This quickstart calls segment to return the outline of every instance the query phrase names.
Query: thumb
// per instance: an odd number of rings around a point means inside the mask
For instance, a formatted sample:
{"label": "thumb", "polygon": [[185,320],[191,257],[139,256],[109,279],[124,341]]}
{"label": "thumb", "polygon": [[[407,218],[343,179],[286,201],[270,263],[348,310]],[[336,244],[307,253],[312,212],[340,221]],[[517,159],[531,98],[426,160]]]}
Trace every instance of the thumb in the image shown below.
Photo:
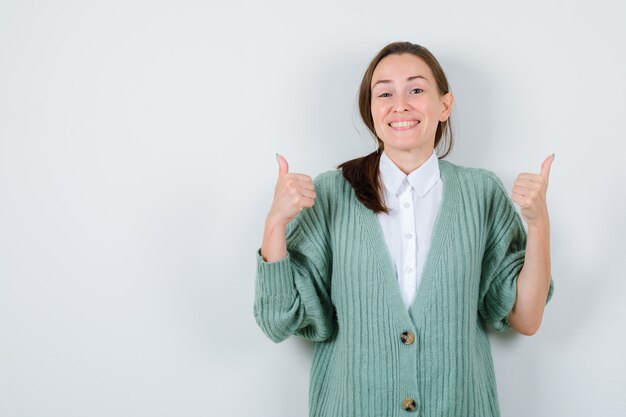
{"label": "thumb", "polygon": [[549,176],[551,165],[554,159],[555,155],[554,153],[553,153],[545,159],[541,166],[541,170],[540,175],[547,181]]}
{"label": "thumb", "polygon": [[288,163],[286,159],[281,155],[277,153],[276,152],[276,156],[279,166],[279,177],[284,175],[288,173],[289,171]]}

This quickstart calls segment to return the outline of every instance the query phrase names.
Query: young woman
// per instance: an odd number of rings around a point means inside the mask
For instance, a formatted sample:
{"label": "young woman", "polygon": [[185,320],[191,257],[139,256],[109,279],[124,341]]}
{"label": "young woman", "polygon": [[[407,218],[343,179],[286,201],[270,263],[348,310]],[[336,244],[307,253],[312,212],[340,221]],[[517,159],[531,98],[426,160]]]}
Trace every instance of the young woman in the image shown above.
{"label": "young woman", "polygon": [[[258,250],[254,316],[262,331],[277,343],[294,334],[314,342],[309,399],[310,416],[336,417],[447,416],[500,416],[492,358],[485,322],[502,332],[511,328],[525,335],[533,335],[540,326],[545,306],[552,296],[553,284],[550,271],[549,228],[546,193],[553,154],[544,161],[539,174],[525,173],[518,175],[510,198],[501,181],[489,170],[459,166],[443,160],[451,145],[450,115],[453,97],[440,64],[426,48],[407,42],[387,44],[372,60],[362,79],[358,103],[362,119],[377,141],[378,149],[369,155],[346,162],[312,180],[308,175],[289,172],[287,161],[277,154],[279,171],[273,202],[266,219],[262,247]],[[518,204],[529,229],[527,233],[512,201]]]}

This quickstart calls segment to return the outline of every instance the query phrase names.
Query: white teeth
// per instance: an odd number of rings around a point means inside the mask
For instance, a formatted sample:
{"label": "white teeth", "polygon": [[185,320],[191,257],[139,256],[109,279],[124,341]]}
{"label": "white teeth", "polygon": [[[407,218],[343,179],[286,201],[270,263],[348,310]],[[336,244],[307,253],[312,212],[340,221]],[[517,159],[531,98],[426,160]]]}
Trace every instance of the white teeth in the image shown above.
{"label": "white teeth", "polygon": [[390,126],[396,128],[404,127],[408,127],[413,126],[419,123],[418,121],[404,121],[400,122],[394,122],[390,123]]}

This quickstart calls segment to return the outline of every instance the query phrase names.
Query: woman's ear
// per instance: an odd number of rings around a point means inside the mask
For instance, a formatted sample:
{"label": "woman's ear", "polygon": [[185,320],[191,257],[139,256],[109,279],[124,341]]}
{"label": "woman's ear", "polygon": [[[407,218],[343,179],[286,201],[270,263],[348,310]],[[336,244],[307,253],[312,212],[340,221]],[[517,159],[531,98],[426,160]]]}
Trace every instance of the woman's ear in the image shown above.
{"label": "woman's ear", "polygon": [[449,118],[451,111],[454,98],[453,94],[450,92],[448,92],[441,97],[443,108],[440,117],[440,122],[444,122]]}

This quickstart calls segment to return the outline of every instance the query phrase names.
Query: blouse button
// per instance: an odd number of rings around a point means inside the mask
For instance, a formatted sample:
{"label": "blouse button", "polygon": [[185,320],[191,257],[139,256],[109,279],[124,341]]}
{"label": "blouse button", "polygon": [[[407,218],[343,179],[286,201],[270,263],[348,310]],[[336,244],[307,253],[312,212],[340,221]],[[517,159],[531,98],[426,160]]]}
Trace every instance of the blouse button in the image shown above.
{"label": "blouse button", "polygon": [[411,205],[407,202],[406,201],[403,205],[405,208],[409,208],[410,206]]}
{"label": "blouse button", "polygon": [[403,400],[402,405],[403,409],[407,411],[412,412],[416,410],[416,405],[415,401],[411,398],[407,398]]}
{"label": "blouse button", "polygon": [[401,334],[401,339],[404,344],[409,345],[413,343],[415,338],[413,333],[409,331],[406,331]]}
{"label": "blouse button", "polygon": [[404,236],[408,239],[410,239],[414,236],[413,235],[409,233]]}

